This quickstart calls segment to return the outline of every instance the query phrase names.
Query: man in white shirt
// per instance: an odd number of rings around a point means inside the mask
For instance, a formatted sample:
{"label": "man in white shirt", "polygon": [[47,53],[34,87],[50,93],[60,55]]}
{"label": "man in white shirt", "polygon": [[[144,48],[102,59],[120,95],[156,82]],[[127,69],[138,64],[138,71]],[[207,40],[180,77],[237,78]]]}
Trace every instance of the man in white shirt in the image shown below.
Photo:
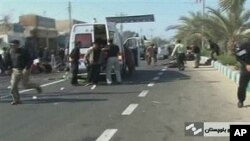
{"label": "man in white shirt", "polygon": [[181,44],[181,40],[177,40],[177,44],[176,44],[174,49],[171,55],[172,56],[174,56],[176,53],[177,61],[177,62],[179,70],[183,71],[185,68],[184,62],[185,60],[186,53],[186,49],[182,43]]}

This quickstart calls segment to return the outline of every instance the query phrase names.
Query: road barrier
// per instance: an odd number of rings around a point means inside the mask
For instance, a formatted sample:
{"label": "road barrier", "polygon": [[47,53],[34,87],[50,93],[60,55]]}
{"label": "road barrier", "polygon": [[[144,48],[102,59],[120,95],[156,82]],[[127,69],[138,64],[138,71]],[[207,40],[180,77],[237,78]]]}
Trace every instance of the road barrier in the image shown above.
{"label": "road barrier", "polygon": [[[228,66],[224,65],[217,61],[211,61],[211,66],[216,69],[228,78],[233,81],[238,85],[239,85],[240,72],[233,69]],[[207,57],[202,56],[201,59],[200,63],[202,64],[206,64],[204,63],[210,59]],[[248,94],[250,94],[250,84],[249,82],[247,90]]]}

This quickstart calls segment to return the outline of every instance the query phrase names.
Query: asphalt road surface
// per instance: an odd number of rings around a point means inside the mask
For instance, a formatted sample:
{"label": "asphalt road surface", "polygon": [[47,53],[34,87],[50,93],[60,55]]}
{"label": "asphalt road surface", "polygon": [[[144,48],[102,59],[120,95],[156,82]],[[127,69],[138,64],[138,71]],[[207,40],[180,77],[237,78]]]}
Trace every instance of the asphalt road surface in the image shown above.
{"label": "asphalt road surface", "polygon": [[105,82],[101,82],[95,89],[83,86],[71,86],[68,80],[48,78],[60,78],[62,74],[38,75],[33,77],[35,81],[43,85],[43,93],[38,96],[34,90],[22,91],[21,95],[23,104],[15,106],[10,105],[11,99],[8,88],[9,82],[9,77],[0,77],[0,141],[227,141],[230,139],[225,137],[215,138],[193,137],[186,137],[184,131],[184,123],[196,121],[199,122],[209,121],[213,122],[226,121],[230,122],[237,121],[250,121],[249,112],[249,108],[237,109],[235,95],[236,86],[215,70],[209,67],[204,67],[195,70],[189,65],[186,71],[180,72],[173,68],[168,68],[160,64],[156,66],[143,66],[137,69],[136,73],[131,78],[125,78],[123,84],[119,85],[105,85]]}

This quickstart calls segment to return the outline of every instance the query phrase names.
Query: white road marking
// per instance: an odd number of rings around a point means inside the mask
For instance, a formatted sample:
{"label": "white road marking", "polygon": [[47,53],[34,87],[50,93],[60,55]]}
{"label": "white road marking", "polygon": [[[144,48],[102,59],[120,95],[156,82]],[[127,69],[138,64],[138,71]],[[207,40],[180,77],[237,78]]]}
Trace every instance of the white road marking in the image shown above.
{"label": "white road marking", "polygon": [[137,96],[140,97],[145,97],[149,92],[149,90],[144,90]]}
{"label": "white road marking", "polygon": [[94,90],[96,87],[96,85],[94,85],[89,89]]}
{"label": "white road marking", "polygon": [[160,79],[160,77],[156,76],[158,77],[154,77],[153,80],[156,81]]}
{"label": "white road marking", "polygon": [[152,103],[160,104],[161,102],[156,101],[152,101]]}
{"label": "white road marking", "polygon": [[152,87],[156,84],[152,82],[151,82],[146,86],[151,87]]}
{"label": "white road marking", "polygon": [[37,99],[37,96],[33,96],[32,99],[35,99],[33,100]]}
{"label": "white road marking", "polygon": [[118,130],[119,129],[108,129],[104,131],[101,135],[102,136],[100,136],[95,140],[98,141],[109,141],[115,134]]}
{"label": "white road marking", "polygon": [[158,74],[159,76],[163,75],[163,72],[159,72]]}
{"label": "white road marking", "polygon": [[166,71],[165,67],[163,70],[162,68],[162,71]]}
{"label": "white road marking", "polygon": [[[41,87],[45,87],[48,86],[59,83],[67,80],[65,79],[61,79],[63,80],[60,80],[49,83],[41,85]],[[27,89],[25,90],[19,91],[20,94],[34,90],[35,89]],[[7,95],[0,97],[0,99],[3,99],[11,96],[11,94],[10,94],[8,95]]]}
{"label": "white road marking", "polygon": [[123,112],[121,115],[131,115],[133,112],[138,106],[138,104],[130,104]]}

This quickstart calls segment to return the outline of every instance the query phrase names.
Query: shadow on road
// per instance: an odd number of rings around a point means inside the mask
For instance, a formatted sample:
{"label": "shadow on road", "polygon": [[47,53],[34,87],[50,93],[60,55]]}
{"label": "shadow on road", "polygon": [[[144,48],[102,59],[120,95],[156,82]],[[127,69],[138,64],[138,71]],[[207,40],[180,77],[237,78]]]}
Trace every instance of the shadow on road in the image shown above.
{"label": "shadow on road", "polygon": [[162,71],[156,70],[138,70],[134,75],[133,77],[125,79],[124,82],[125,85],[145,84],[147,84],[154,81],[153,78],[157,76],[161,77],[160,78],[159,80],[155,81],[155,82],[159,83],[170,82],[174,81],[185,80],[190,79],[190,76],[184,74],[178,71],[172,70],[166,70],[163,75],[160,76],[156,74]]}
{"label": "shadow on road", "polygon": [[[99,102],[106,101],[109,99],[89,99],[73,98],[48,98],[50,99],[46,98],[39,98],[34,100],[32,99],[27,99],[23,98],[22,103],[25,104],[40,104],[55,103],[69,103],[84,102]],[[1,101],[0,103],[8,103],[12,100],[4,100],[6,101]]]}

